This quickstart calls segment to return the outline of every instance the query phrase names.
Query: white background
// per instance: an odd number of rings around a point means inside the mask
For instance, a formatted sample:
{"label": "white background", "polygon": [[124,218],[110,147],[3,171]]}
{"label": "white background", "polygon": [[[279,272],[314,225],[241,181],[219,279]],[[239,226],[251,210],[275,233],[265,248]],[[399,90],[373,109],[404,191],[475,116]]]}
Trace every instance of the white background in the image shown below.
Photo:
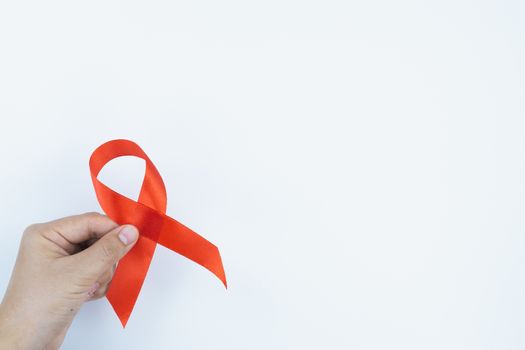
{"label": "white background", "polygon": [[[523,1],[192,1],[49,1],[1,1],[0,6],[0,215],[1,219],[0,288],[5,289],[17,251],[20,235],[27,224],[99,209],[89,177],[88,159],[93,148],[112,138],[129,138],[139,143],[154,161],[168,186],[168,213],[220,246],[229,280],[227,292],[210,272],[159,246],[128,327],[124,331],[106,299],[87,304],[78,315],[62,348],[66,349],[525,349],[525,24],[525,6]],[[140,160],[117,160],[104,174],[104,180],[124,194],[137,195],[143,169]]]}

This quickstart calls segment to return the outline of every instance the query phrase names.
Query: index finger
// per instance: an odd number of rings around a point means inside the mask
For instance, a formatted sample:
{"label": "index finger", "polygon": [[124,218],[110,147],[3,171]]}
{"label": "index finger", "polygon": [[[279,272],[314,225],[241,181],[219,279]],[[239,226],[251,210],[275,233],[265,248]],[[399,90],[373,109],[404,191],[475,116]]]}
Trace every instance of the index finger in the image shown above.
{"label": "index finger", "polygon": [[108,217],[99,213],[91,212],[82,214],[71,216],[48,222],[47,224],[51,227],[70,243],[73,244],[78,244],[89,240],[98,239],[119,225]]}

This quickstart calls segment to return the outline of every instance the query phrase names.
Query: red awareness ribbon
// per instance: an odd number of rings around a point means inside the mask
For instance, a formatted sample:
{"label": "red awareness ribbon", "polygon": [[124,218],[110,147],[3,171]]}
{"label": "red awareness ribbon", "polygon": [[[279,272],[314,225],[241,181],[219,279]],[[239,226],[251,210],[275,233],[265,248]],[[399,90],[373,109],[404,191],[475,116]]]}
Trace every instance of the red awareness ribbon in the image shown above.
{"label": "red awareness ribbon", "polygon": [[[195,232],[172,218],[166,215],[167,196],[164,184],[159,172],[143,150],[135,143],[128,140],[119,139],[106,142],[97,148],[90,157],[89,165],[92,179],[97,198],[104,212],[114,221],[119,224],[132,224],[136,226],[140,233],[137,243],[120,261],[106,295],[124,327],[128,321],[142,286],[155,250],[157,243],[178,253],[204,267],[215,275],[227,286],[225,274],[220,254],[217,247]],[[139,197],[137,201],[128,198],[112,190],[97,179],[98,175],[103,167],[111,160],[123,156],[134,156],[143,159],[146,165],[145,173]]]}

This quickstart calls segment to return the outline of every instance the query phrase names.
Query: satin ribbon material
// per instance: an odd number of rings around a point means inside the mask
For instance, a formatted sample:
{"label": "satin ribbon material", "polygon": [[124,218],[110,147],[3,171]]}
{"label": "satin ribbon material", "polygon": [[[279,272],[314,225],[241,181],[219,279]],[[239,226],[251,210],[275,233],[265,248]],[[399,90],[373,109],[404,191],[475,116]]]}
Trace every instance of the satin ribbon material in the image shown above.
{"label": "satin ribbon material", "polygon": [[[107,297],[124,327],[128,321],[140,291],[156,247],[157,243],[178,253],[204,267],[218,277],[226,287],[226,278],[220,254],[217,247],[195,232],[172,218],[166,215],[167,200],[165,187],[159,172],[143,150],[135,143],[128,140],[119,139],[106,142],[97,148],[91,156],[89,163],[92,179],[97,198],[102,208],[107,215],[118,224],[134,224],[139,230],[140,234],[137,242],[133,248],[125,257],[120,260],[107,293]],[[99,181],[97,177],[103,167],[111,160],[123,156],[134,156],[145,160],[146,169],[139,197],[137,201],[128,198],[114,191]]]}

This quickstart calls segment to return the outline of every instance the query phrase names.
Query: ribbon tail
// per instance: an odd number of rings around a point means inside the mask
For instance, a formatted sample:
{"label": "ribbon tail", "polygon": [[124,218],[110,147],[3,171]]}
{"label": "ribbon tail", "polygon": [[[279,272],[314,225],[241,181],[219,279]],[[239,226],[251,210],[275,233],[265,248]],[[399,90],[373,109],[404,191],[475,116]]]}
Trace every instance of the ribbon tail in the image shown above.
{"label": "ribbon tail", "polygon": [[144,236],[140,236],[134,247],[122,258],[118,264],[106,295],[122,324],[124,329],[131,314],[141,289],[154,253],[156,242]]}
{"label": "ribbon tail", "polygon": [[174,251],[202,266],[215,275],[224,285],[227,289],[227,281],[219,249],[213,244],[192,230],[170,217],[166,216],[164,224],[159,236],[158,243],[169,249]]}

